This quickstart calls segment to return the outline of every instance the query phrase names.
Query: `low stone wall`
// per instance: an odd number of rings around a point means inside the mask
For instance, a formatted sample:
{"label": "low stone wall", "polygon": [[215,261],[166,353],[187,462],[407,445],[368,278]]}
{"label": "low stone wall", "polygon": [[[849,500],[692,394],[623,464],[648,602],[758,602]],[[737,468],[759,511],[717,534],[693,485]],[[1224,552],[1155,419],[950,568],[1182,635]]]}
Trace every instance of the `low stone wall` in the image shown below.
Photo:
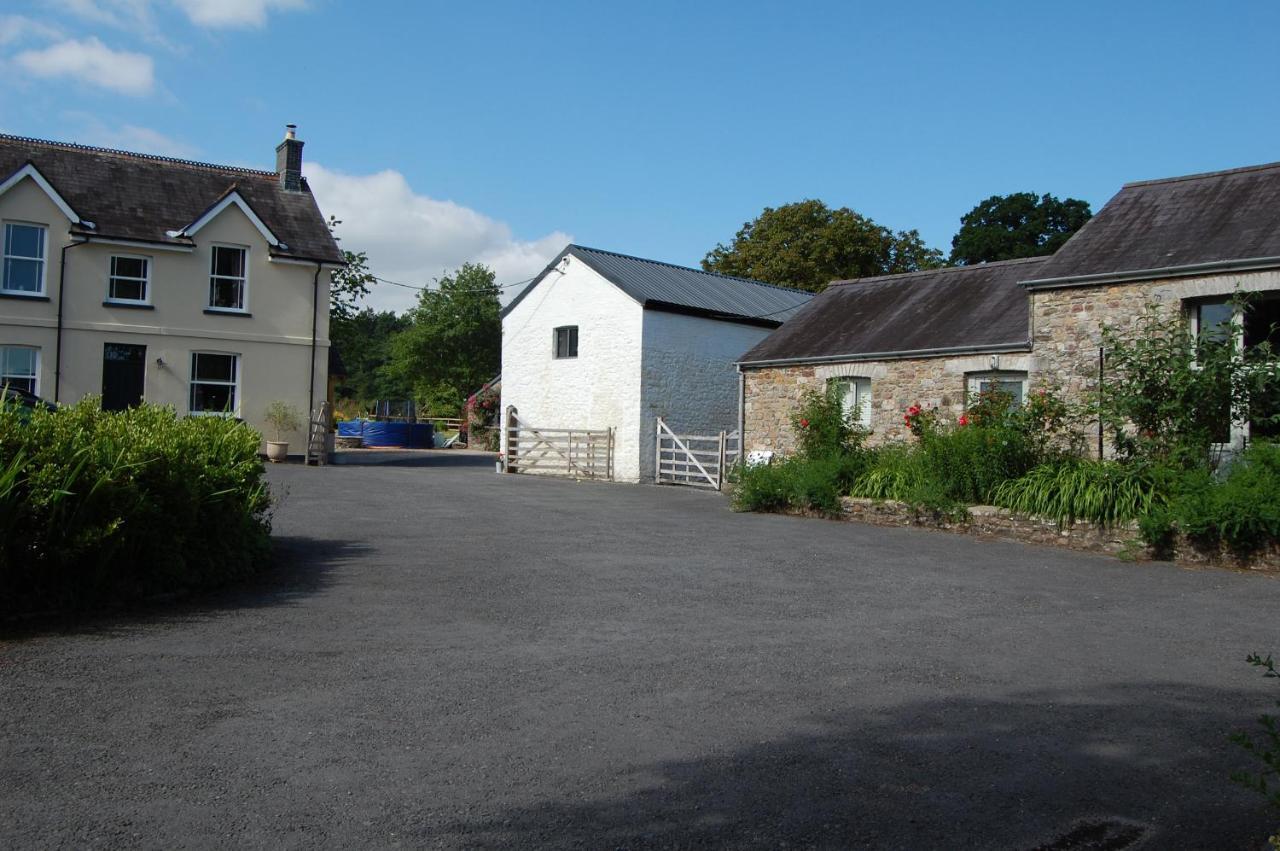
{"label": "low stone wall", "polygon": [[1208,552],[1193,546],[1185,539],[1176,540],[1172,556],[1154,553],[1141,540],[1135,523],[1109,528],[1082,521],[1061,530],[1055,521],[1043,518],[1021,517],[1006,509],[990,506],[972,506],[957,516],[936,515],[918,510],[904,503],[847,497],[842,499],[842,519],[884,526],[920,526],[988,538],[1062,547],[1138,560],[1168,559],[1183,565],[1214,566],[1263,571],[1280,571],[1280,548],[1274,547],[1257,554],[1245,563],[1226,551]]}

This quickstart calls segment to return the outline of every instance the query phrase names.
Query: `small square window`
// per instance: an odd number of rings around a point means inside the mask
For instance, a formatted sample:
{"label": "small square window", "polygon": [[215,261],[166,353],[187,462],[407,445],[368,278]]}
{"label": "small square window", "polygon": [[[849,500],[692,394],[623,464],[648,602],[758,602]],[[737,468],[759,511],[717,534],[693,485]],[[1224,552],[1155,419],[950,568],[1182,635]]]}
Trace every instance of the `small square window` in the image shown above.
{"label": "small square window", "polygon": [[554,329],[554,356],[557,359],[574,358],[578,357],[578,326],[564,326]]}
{"label": "small square window", "polygon": [[209,307],[217,309],[234,310],[242,311],[246,309],[246,286],[247,282],[246,265],[247,250],[243,248],[224,246],[212,246]]}
{"label": "small square window", "polygon": [[196,352],[192,354],[189,410],[194,413],[214,413],[233,414],[237,412],[238,355],[229,354]]}
{"label": "small square window", "polygon": [[108,294],[108,299],[113,301],[146,302],[148,297],[149,263],[148,258],[131,256],[112,256],[111,261],[111,269]]}
{"label": "small square window", "polygon": [[970,374],[968,378],[968,392],[971,397],[977,396],[983,393],[996,392],[1005,394],[1011,397],[1013,406],[1021,406],[1026,395],[1027,373],[1010,371],[1000,372],[994,372]]}
{"label": "small square window", "polygon": [[870,430],[872,417],[871,402],[871,382],[869,378],[850,377],[830,379],[830,385],[835,387],[840,399],[842,412],[848,422]]}
{"label": "small square window", "polygon": [[0,386],[6,386],[36,395],[38,391],[39,349],[25,346],[0,346]]}
{"label": "small square window", "polygon": [[13,223],[6,223],[4,228],[3,267],[0,271],[0,290],[18,293],[38,295],[44,292],[45,238],[46,229],[42,226]]}

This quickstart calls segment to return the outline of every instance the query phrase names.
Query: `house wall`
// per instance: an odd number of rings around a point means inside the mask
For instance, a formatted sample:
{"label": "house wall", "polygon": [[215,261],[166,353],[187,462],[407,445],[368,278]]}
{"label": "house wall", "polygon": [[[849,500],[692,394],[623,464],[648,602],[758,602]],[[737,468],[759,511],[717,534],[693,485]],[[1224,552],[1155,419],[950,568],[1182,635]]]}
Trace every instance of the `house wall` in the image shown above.
{"label": "house wall", "polygon": [[735,362],[747,351],[767,336],[771,329],[686,315],[649,310],[644,311],[641,442],[649,451],[640,451],[640,479],[651,482],[655,473],[654,443],[657,417],[661,416],[676,433],[717,434],[720,430],[731,432],[737,430],[739,388]]}
{"label": "house wall", "polygon": [[[615,478],[624,481],[639,481],[642,444],[640,439],[641,359],[644,312],[639,304],[572,255],[563,275],[553,270],[503,318],[501,410],[515,406],[523,422],[547,428],[615,428]],[[554,328],[570,325],[579,326],[578,358],[554,359]]]}
{"label": "house wall", "polygon": [[906,409],[914,404],[940,409],[944,413],[957,416],[964,410],[968,374],[994,370],[1035,372],[1034,358],[1028,353],[989,353],[958,357],[942,357],[868,361],[745,369],[745,397],[746,451],[767,450],[787,454],[797,450],[796,436],[790,420],[807,390],[822,390],[830,379],[844,377],[865,377],[871,380],[871,445],[905,439],[909,434],[903,420]]}
{"label": "house wall", "polygon": [[[267,242],[238,208],[231,206],[198,232],[191,252],[90,243],[67,249],[61,380],[57,402],[71,402],[102,391],[103,343],[112,342],[147,345],[144,401],[173,406],[180,414],[189,412],[189,385],[192,351],[209,351],[240,354],[239,416],[264,431],[263,414],[270,401],[282,400],[296,407],[305,420],[309,394],[308,373],[314,383],[316,404],[325,398],[328,362],[328,270],[322,272],[315,316],[318,337],[314,371],[310,368],[314,266],[269,261]],[[25,179],[0,196],[0,221],[23,221],[47,226],[44,298],[0,297],[0,343],[40,347],[40,395],[54,400],[59,277],[62,247],[71,243],[68,220],[33,180]],[[207,315],[211,247],[215,242],[249,246],[247,315]],[[111,257],[119,253],[149,258],[151,309],[105,305]],[[295,453],[305,449],[305,429],[285,437]],[[175,229],[189,223],[174,222]]]}

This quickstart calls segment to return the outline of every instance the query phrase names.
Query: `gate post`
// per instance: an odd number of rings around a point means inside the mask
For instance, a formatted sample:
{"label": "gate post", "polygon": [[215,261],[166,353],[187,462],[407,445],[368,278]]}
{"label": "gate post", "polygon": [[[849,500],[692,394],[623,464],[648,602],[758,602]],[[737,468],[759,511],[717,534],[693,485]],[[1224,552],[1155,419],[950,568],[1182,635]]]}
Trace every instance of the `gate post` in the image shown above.
{"label": "gate post", "polygon": [[504,471],[508,473],[518,473],[518,466],[517,462],[519,447],[517,409],[513,405],[508,405],[504,417],[504,430],[506,434],[506,454],[504,466]]}
{"label": "gate post", "polygon": [[717,475],[716,490],[721,492],[724,480],[726,455],[726,431],[720,430],[718,438],[718,454]]}
{"label": "gate post", "polygon": [[662,453],[661,446],[663,422],[663,417],[657,416],[655,424],[655,461],[654,480],[655,484],[661,484],[661,467]]}

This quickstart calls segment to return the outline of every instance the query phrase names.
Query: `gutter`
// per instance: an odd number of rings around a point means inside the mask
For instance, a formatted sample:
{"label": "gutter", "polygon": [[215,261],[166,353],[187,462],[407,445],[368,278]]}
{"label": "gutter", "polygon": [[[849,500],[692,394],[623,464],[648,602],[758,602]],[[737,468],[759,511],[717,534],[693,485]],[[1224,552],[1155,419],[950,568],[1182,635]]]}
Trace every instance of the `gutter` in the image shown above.
{"label": "gutter", "polygon": [[1227,260],[1114,273],[1113,272],[1022,281],[1017,285],[1029,290],[1089,286],[1108,283],[1117,283],[1173,277],[1185,277],[1217,272],[1266,270],[1272,268],[1280,268],[1280,256]]}
{"label": "gutter", "polygon": [[77,246],[86,244],[90,241],[86,238],[77,242],[73,242],[63,245],[61,249],[58,292],[58,305],[56,317],[55,374],[55,381],[53,402],[58,404],[60,393],[62,341],[63,337],[66,270],[68,250]]}
{"label": "gutter", "polygon": [[737,362],[738,369],[777,366],[911,359],[963,354],[1003,353],[1016,352],[1032,352],[1031,341],[1017,343],[960,346],[925,349],[868,353],[860,353],[811,357],[784,358]]}

